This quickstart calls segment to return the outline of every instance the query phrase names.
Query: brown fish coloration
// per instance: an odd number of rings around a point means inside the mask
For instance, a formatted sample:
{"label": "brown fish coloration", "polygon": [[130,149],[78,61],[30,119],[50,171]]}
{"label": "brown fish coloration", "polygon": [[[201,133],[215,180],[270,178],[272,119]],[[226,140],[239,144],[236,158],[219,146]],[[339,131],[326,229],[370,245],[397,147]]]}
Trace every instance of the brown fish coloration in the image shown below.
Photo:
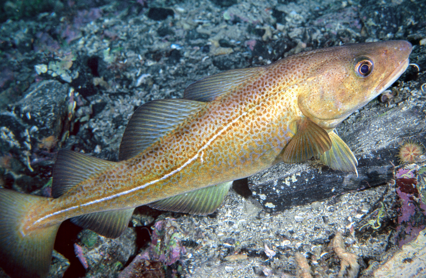
{"label": "brown fish coloration", "polygon": [[108,237],[118,237],[127,226],[135,207],[147,204],[153,208],[202,215],[212,213],[222,202],[234,180],[252,175],[281,161],[295,163],[317,158],[333,169],[356,172],[357,160],[344,142],[333,132],[334,128],[352,113],[365,105],[393,83],[407,68],[412,45],[404,40],[348,45],[305,52],[281,60],[267,66],[228,71],[204,78],[185,89],[183,99],[158,100],[145,104],[135,111],[123,136],[118,162],[107,161],[71,151],[59,151],[53,173],[52,198],[46,198],[0,189],[0,266],[13,277],[44,277],[48,273],[54,241],[60,224],[68,218],[76,224]]}

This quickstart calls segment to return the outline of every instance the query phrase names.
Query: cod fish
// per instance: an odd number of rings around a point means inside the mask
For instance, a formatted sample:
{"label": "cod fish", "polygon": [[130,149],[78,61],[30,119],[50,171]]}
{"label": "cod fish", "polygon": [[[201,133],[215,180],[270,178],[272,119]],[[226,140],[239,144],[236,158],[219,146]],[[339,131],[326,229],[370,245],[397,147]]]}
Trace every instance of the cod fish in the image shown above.
{"label": "cod fish", "polygon": [[135,111],[127,126],[120,146],[118,162],[107,161],[68,150],[59,151],[53,171],[52,199],[0,189],[0,265],[11,277],[45,277],[49,270],[51,255],[57,231],[62,222],[68,219],[81,227],[90,229],[106,237],[118,237],[126,228],[135,208],[144,204],[162,210],[204,215],[214,212],[221,204],[234,180],[246,177],[268,168],[278,162],[297,163],[316,158],[333,169],[356,172],[357,160],[349,148],[334,131],[337,125],[355,111],[361,108],[395,82],[408,66],[412,45],[406,41],[389,41],[373,43],[354,44],[309,51],[288,57],[266,66],[226,71],[200,80],[186,88],[183,99],[156,100],[143,105]]}

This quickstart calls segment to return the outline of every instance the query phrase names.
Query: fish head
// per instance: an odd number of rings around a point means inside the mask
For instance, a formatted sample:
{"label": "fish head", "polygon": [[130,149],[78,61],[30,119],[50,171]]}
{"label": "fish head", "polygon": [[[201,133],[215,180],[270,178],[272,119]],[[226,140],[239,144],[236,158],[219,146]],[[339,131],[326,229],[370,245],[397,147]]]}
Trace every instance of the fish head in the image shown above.
{"label": "fish head", "polygon": [[388,41],[383,42],[356,44],[335,47],[313,53],[311,57],[313,65],[302,85],[303,88],[298,96],[298,105],[302,113],[311,120],[327,130],[335,127],[352,113],[365,105],[381,93],[396,81],[408,66],[412,45],[406,41]]}

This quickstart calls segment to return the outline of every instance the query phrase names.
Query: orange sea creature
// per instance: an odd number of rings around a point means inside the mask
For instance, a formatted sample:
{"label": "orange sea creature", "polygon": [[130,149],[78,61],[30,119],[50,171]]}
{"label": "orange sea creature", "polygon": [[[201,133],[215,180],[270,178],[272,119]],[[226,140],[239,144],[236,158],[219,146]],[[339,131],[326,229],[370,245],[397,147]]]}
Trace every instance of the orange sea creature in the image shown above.
{"label": "orange sea creature", "polygon": [[56,147],[58,141],[56,137],[52,135],[48,137],[46,137],[41,139],[41,141],[38,145],[39,148],[42,149],[44,148],[48,150],[49,152]]}
{"label": "orange sea creature", "polygon": [[399,149],[398,157],[399,157],[401,163],[412,163],[417,162],[421,155],[423,155],[423,148],[420,144],[410,141],[408,141],[403,144]]}

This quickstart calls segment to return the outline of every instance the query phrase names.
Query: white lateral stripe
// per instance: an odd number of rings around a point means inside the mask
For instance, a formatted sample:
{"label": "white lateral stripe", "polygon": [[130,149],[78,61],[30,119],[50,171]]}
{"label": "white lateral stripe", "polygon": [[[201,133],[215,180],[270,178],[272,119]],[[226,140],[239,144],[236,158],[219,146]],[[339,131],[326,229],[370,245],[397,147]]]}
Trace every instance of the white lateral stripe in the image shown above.
{"label": "white lateral stripe", "polygon": [[54,216],[67,211],[73,210],[79,207],[80,206],[74,206],[72,207],[71,207],[58,211],[55,212],[47,215],[43,217],[38,219],[38,220],[33,223],[33,225],[46,219],[52,216]]}
{"label": "white lateral stripe", "polygon": [[[201,152],[203,157],[203,152],[214,140],[226,130],[234,123],[249,112],[244,112],[238,117],[227,125],[219,132],[214,135],[204,146],[200,148],[196,155],[191,158],[180,167],[156,180],[150,182],[128,190],[121,192],[105,197],[91,201],[87,203],[76,206],[74,206],[61,210],[55,212],[47,215],[37,220],[33,224],[40,222],[50,217],[72,210],[87,206],[101,202],[113,199],[136,191],[144,188],[151,185],[163,180],[179,172],[189,164],[193,161],[200,157]],[[251,110],[254,108],[250,109]]]}

